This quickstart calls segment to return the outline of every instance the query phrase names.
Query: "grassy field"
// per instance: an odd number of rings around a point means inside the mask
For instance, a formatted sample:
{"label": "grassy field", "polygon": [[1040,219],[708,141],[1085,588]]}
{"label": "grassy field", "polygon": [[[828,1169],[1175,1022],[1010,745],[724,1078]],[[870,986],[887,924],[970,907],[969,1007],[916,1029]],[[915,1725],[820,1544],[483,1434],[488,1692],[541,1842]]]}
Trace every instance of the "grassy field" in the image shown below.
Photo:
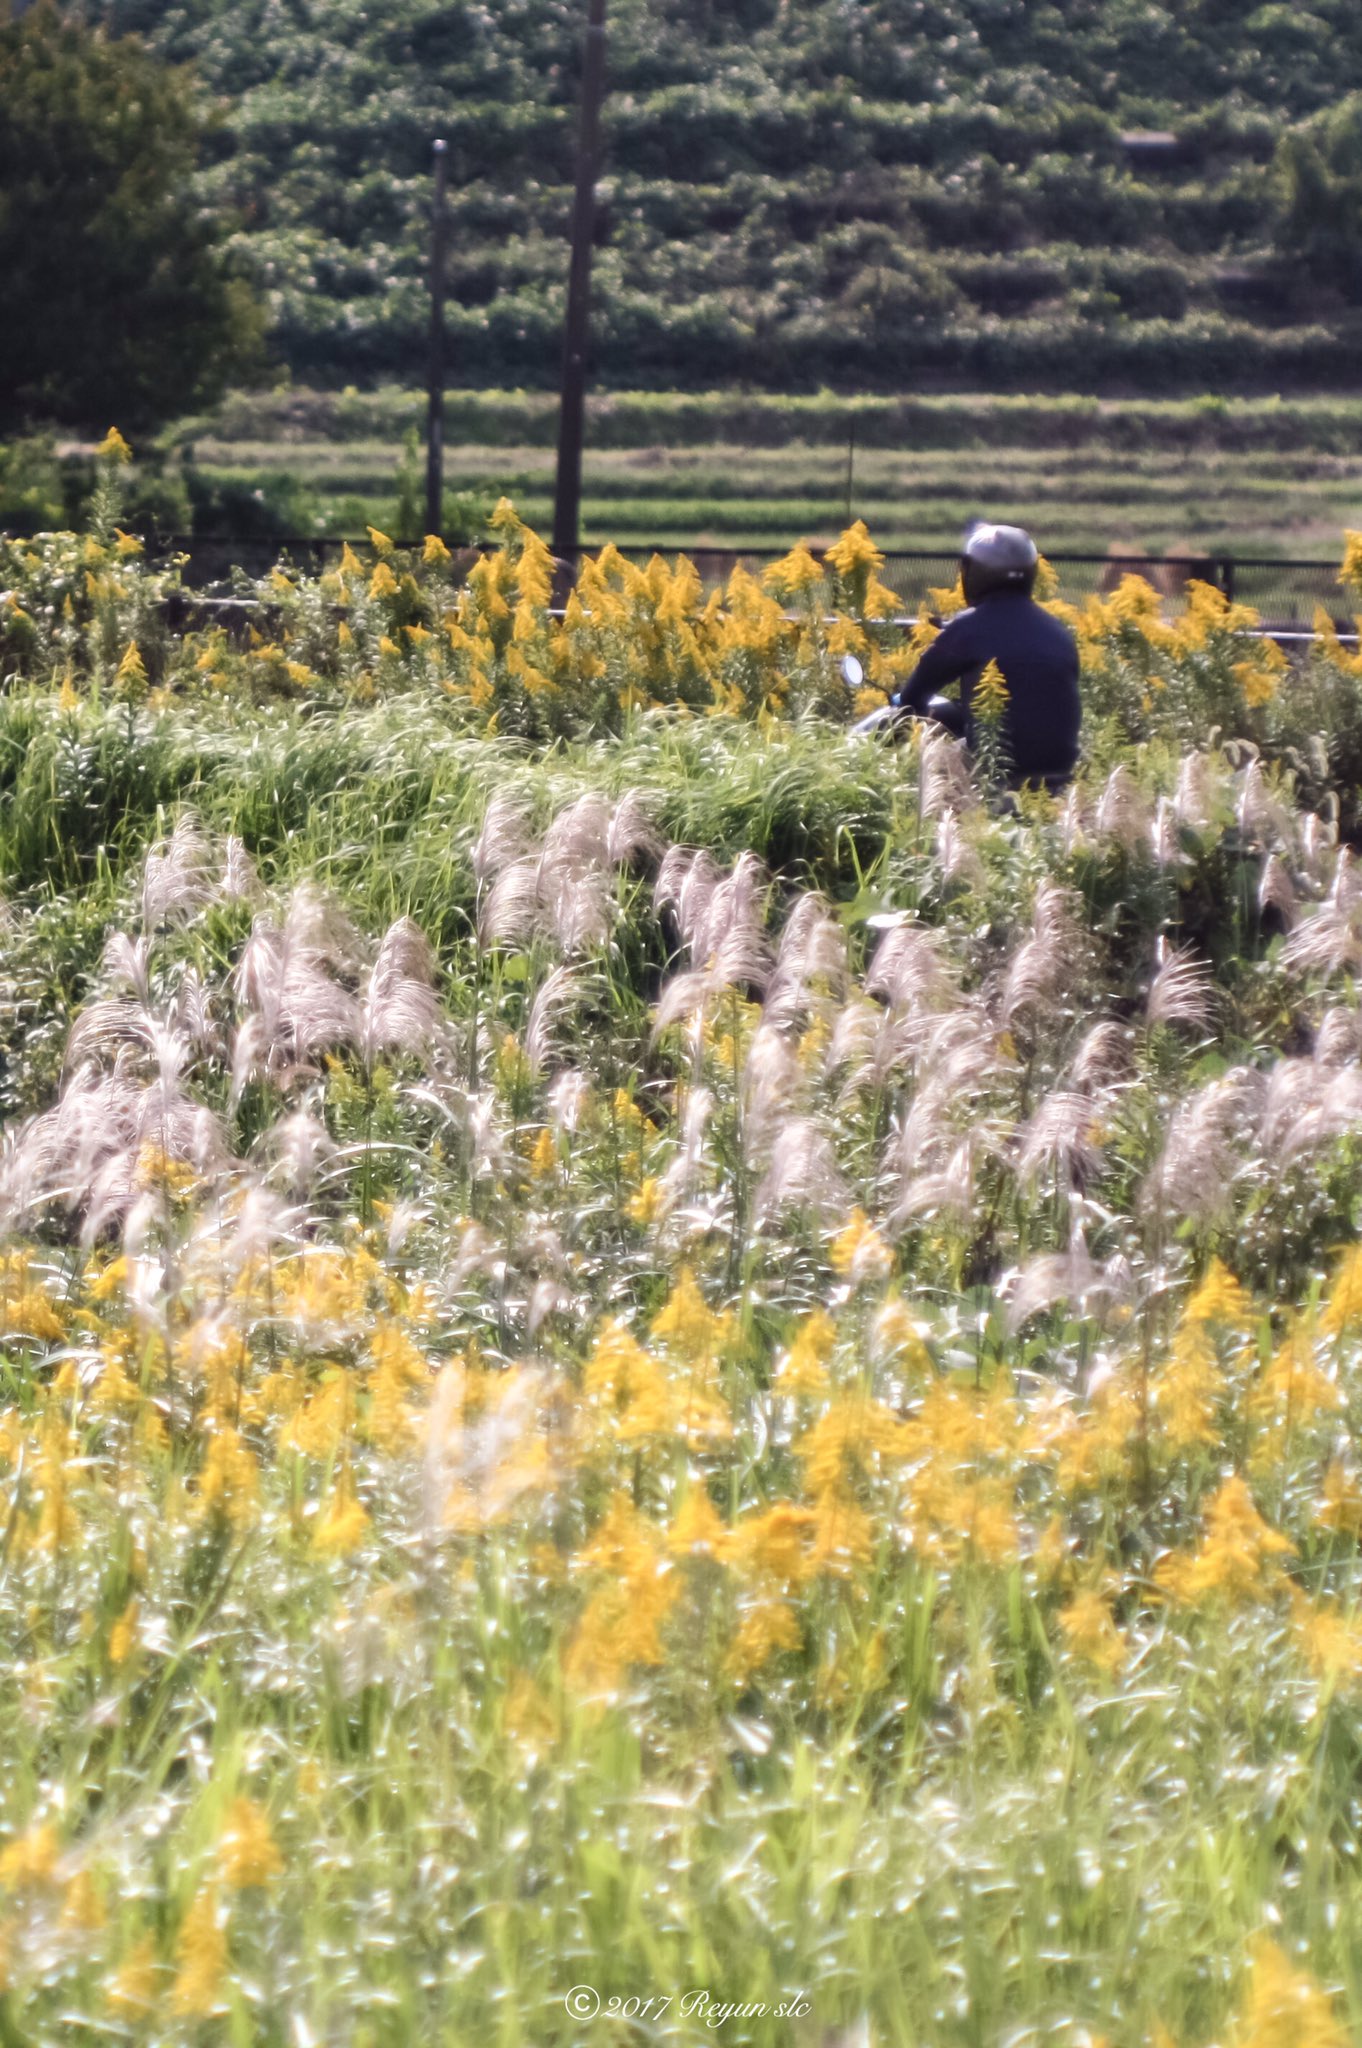
{"label": "grassy field", "polygon": [[[108,444],[92,531],[0,548],[0,1089],[0,2034],[8,2041],[604,2044],[915,2048],[1344,2048],[1362,2035],[1357,1775],[1362,1746],[1362,1116],[1357,1002],[1362,661],[1326,640],[1292,666],[1208,590],[1172,625],[1136,582],[1073,616],[1083,655],[1085,755],[1066,799],[1006,795],[1007,698],[983,693],[973,761],[940,734],[881,749],[847,730],[905,663],[863,529],[841,538],[826,579],[802,552],[710,599],[683,567],[592,561],[558,621],[545,548],[508,512],[468,586],[437,545],[354,550],[323,578],[263,580],[264,632],[168,631],[166,584],[123,528],[119,444]],[[835,667],[854,648],[869,679],[852,701]]]}
{"label": "grassy field", "polygon": [[[1362,416],[1338,403],[1074,406],[1043,401],[921,401],[913,407],[722,400],[710,401],[604,400],[591,411],[584,476],[583,531],[588,543],[786,547],[799,538],[833,537],[853,516],[863,518],[884,546],[950,551],[968,518],[987,514],[1034,526],[1049,552],[1176,549],[1310,556],[1332,553],[1340,528],[1362,521]],[[186,429],[180,439],[208,480],[245,485],[292,478],[315,494],[322,520],[357,531],[362,517],[389,517],[406,434],[422,415],[419,399],[392,394],[329,400],[304,394],[231,403],[219,416]],[[532,523],[549,523],[556,415],[550,398],[452,398],[448,413],[448,487],[491,500],[509,494]]]}

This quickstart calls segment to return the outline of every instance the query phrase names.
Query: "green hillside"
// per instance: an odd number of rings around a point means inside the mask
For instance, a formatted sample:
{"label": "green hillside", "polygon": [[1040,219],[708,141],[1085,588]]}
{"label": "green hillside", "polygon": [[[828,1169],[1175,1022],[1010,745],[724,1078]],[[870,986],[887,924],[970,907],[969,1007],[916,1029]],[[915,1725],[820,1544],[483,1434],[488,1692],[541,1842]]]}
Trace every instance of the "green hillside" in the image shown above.
{"label": "green hillside", "polygon": [[[866,0],[727,0],[612,0],[605,170],[596,272],[598,376],[633,389],[747,380],[771,389],[845,385],[1169,390],[1341,384],[1351,378],[1361,317],[1346,198],[1355,137],[1338,82],[1362,75],[1362,12],[1340,0],[1301,7],[1145,0]],[[378,9],[347,0],[109,0],[106,19],[194,67],[222,113],[204,195],[231,208],[272,306],[276,345],[295,376],[317,384],[411,376],[423,349],[425,209],[430,138],[449,138],[452,170],[451,333],[459,382],[548,383],[558,358],[581,8],[576,0],[400,0]]]}

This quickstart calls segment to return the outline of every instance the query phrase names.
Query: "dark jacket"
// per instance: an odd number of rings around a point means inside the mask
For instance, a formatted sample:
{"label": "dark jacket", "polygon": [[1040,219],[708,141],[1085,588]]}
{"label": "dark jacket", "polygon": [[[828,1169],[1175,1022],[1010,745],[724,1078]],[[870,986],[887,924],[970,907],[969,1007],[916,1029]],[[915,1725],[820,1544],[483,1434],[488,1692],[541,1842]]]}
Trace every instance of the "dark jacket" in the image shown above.
{"label": "dark jacket", "polygon": [[1077,762],[1081,721],[1078,644],[1065,626],[1031,599],[1018,591],[997,591],[949,620],[895,696],[895,703],[922,713],[929,699],[956,681],[965,712],[967,738],[974,739],[970,699],[988,661],[996,661],[1009,691],[1003,731],[1014,772],[1019,780],[1068,777]]}

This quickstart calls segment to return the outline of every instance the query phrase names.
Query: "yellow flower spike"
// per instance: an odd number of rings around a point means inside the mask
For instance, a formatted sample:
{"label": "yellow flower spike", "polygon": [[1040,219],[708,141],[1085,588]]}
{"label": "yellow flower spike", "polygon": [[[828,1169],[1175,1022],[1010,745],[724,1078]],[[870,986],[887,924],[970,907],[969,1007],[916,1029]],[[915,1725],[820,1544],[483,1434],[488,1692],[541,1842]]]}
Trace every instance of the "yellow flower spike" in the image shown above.
{"label": "yellow flower spike", "polygon": [[369,524],[366,529],[370,543],[374,550],[382,559],[393,554],[394,544],[390,537]]}
{"label": "yellow flower spike", "polygon": [[111,426],[95,452],[97,460],[121,466],[126,465],[132,461],[132,452],[127,442],[116,426]]}
{"label": "yellow flower spike", "polygon": [[283,1859],[273,1837],[265,1808],[247,1796],[239,1796],[232,1801],[218,1848],[218,1867],[223,1882],[232,1889],[240,1889],[264,1885],[284,1869]]}
{"label": "yellow flower spike", "polygon": [[106,1994],[106,2002],[115,2011],[133,2016],[148,2013],[156,2003],[158,1986],[162,1972],[157,1956],[155,1937],[149,1933],[140,1936],[130,1949],[110,1980]]}
{"label": "yellow flower spike", "polygon": [[559,1164],[557,1145],[550,1127],[545,1126],[540,1132],[531,1151],[528,1164],[531,1176],[538,1180],[550,1179],[556,1172]]}
{"label": "yellow flower spike", "polygon": [[767,566],[761,578],[763,587],[782,600],[790,601],[817,587],[823,580],[823,570],[808,549],[799,544],[780,560]]}
{"label": "yellow flower spike", "polygon": [[1125,1662],[1127,1645],[1113,1619],[1108,1599],[1098,1588],[1090,1587],[1079,1591],[1057,1617],[1070,1653],[1107,1673],[1114,1673]]}
{"label": "yellow flower spike", "polygon": [[727,1536],[727,1527],[715,1509],[703,1479],[692,1477],[681,1505],[667,1529],[667,1545],[672,1554],[680,1558],[691,1557],[721,1558]]}
{"label": "yellow flower spike", "polygon": [[369,583],[369,595],[371,599],[381,599],[390,598],[398,594],[400,586],[394,573],[386,560],[380,560],[375,567]]}
{"label": "yellow flower spike", "polygon": [[220,1908],[216,1885],[209,1884],[197,1892],[186,1913],[178,1935],[175,1954],[177,1972],[171,1991],[171,2008],[177,2017],[191,2018],[208,2017],[219,2009],[228,1956],[225,1916]]}
{"label": "yellow flower spike", "polygon": [[50,1883],[54,1877],[59,1848],[56,1831],[50,1823],[44,1822],[33,1827],[0,1850],[0,1888],[19,1890]]}
{"label": "yellow flower spike", "polygon": [[1184,1319],[1189,1324],[1229,1324],[1241,1330],[1255,1322],[1255,1311],[1251,1296],[1218,1258],[1213,1257],[1202,1280],[1189,1298],[1184,1311]]}
{"label": "yellow flower spike", "polygon": [[115,527],[115,553],[121,558],[135,558],[144,554],[144,544],[141,538]]}
{"label": "yellow flower spike", "polygon": [[433,534],[427,534],[424,539],[422,551],[422,561],[427,566],[443,566],[452,560],[450,551],[440,536]]}
{"label": "yellow flower spike", "polygon": [[312,1547],[317,1554],[325,1556],[348,1555],[364,1540],[371,1526],[371,1517],[355,1493],[352,1473],[347,1459],[340,1472],[333,1495],[325,1513],[316,1526]]}
{"label": "yellow flower spike", "polygon": [[1296,1544],[1263,1520],[1243,1478],[1236,1473],[1226,1480],[1207,1505],[1203,1543],[1193,1555],[1170,1553],[1156,1567],[1155,1582],[1168,1598],[1189,1606],[1220,1597],[1242,1605],[1272,1593],[1281,1580],[1275,1559],[1296,1554]]}
{"label": "yellow flower spike", "polygon": [[362,564],[347,540],[343,545],[340,567],[341,577],[357,577],[363,574]]}
{"label": "yellow flower spike", "polygon": [[816,1395],[827,1391],[829,1382],[826,1368],[836,1341],[835,1325],[824,1309],[816,1308],[802,1322],[776,1374],[774,1384],[779,1393],[797,1395]]}
{"label": "yellow flower spike", "polygon": [[97,1933],[106,1923],[107,1915],[103,1897],[88,1867],[81,1867],[68,1883],[62,1907],[61,1920],[63,1927],[84,1933]]}
{"label": "yellow flower spike", "polygon": [[988,726],[999,726],[1004,719],[1010,699],[1006,681],[996,661],[990,660],[983,670],[973,692],[971,706],[976,722]]}
{"label": "yellow flower spike", "polygon": [[108,1647],[109,1661],[116,1666],[121,1666],[129,1660],[136,1647],[140,1603],[134,1595],[129,1600],[110,1631]]}
{"label": "yellow flower spike", "polygon": [[829,1250],[829,1257],[833,1270],[856,1286],[886,1278],[893,1268],[893,1255],[876,1228],[861,1208],[856,1207],[844,1227],[833,1240]]}
{"label": "yellow flower spike", "polygon": [[116,670],[116,683],[125,687],[130,684],[145,685],[148,679],[144,661],[135,640],[129,642]]}
{"label": "yellow flower spike", "polygon": [[1255,1939],[1250,1952],[1250,1976],[1241,2010],[1231,2038],[1235,2048],[1349,2048],[1350,2035],[1334,2013],[1333,2002],[1308,1973],[1295,1967],[1283,1949],[1265,1934]]}

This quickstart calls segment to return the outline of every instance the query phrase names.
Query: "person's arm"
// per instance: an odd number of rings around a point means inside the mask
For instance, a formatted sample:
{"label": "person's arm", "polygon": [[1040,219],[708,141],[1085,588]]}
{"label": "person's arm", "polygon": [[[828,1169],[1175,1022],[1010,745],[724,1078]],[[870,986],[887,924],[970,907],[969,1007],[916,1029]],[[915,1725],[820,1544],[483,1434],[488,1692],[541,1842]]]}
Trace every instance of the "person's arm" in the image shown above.
{"label": "person's arm", "polygon": [[941,692],[978,664],[973,643],[973,611],[959,614],[946,624],[920,658],[913,672],[894,694],[893,703],[921,713],[930,697]]}

